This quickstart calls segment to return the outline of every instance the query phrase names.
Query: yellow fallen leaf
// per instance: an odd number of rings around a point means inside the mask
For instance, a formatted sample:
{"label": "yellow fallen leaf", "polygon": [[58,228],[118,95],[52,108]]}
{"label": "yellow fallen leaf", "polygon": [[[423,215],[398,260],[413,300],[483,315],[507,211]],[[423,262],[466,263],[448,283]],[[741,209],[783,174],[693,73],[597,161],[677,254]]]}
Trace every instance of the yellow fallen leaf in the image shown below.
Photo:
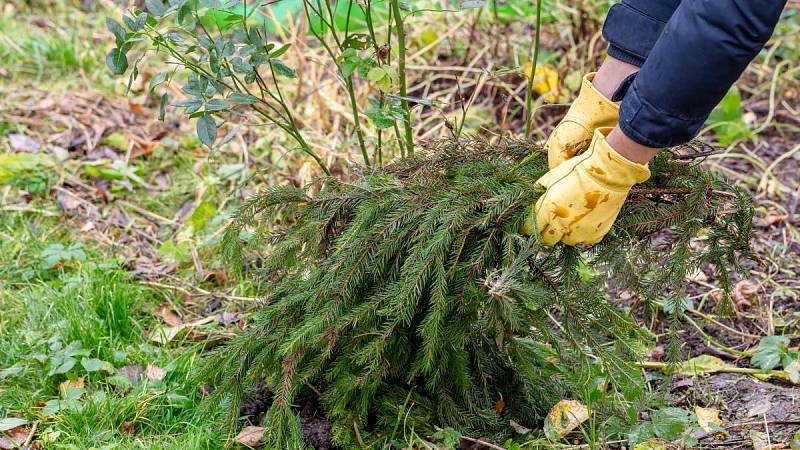
{"label": "yellow fallen leaf", "polygon": [[680,373],[686,375],[694,375],[699,374],[714,373],[728,367],[727,363],[717,357],[709,355],[700,355],[685,362],[680,365]]}
{"label": "yellow fallen leaf", "polygon": [[668,441],[663,439],[655,438],[651,438],[634,446],[633,450],[666,450],[667,448]]}
{"label": "yellow fallen leaf", "polygon": [[[698,424],[704,431],[709,432],[715,431],[715,427],[716,428],[721,425],[722,421],[719,417],[719,411],[714,408],[703,408],[695,405],[695,415],[697,416]],[[712,428],[712,424],[717,426]]]}
{"label": "yellow fallen leaf", "polygon": [[[559,73],[554,69],[547,66],[537,66],[532,85],[532,90],[541,95],[546,103],[553,103],[557,101],[559,97],[558,93],[559,83]],[[531,63],[526,63],[523,70],[526,78],[530,79],[531,69]]]}
{"label": "yellow fallen leaf", "polygon": [[580,402],[573,400],[561,400],[550,410],[544,424],[544,432],[548,439],[553,440],[557,440],[565,436],[589,418],[588,408]]}

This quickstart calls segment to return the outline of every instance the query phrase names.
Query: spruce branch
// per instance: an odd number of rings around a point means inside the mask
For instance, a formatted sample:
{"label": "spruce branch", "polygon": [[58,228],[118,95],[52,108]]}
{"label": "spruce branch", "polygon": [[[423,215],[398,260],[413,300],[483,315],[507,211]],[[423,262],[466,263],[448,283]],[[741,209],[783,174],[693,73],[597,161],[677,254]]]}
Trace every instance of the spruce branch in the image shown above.
{"label": "spruce branch", "polygon": [[[672,331],[680,325],[686,274],[708,263],[726,278],[739,267],[739,257],[748,255],[753,211],[747,195],[691,163],[686,151],[661,154],[651,164],[652,179],[633,190],[610,234],[594,248],[544,247],[536,236],[522,236],[518,230],[542,190],[534,182],[547,171],[546,155],[529,141],[488,142],[472,136],[456,140],[428,141],[418,153],[345,183],[328,177],[316,183],[323,189],[312,197],[306,188],[283,187],[266,189],[244,204],[224,236],[225,255],[232,264],[242,264],[248,247],[262,242],[263,268],[273,274],[266,303],[245,332],[209,356],[201,376],[219,386],[217,398],[242,395],[242,384],[266,377],[277,396],[268,415],[270,448],[290,448],[302,439],[291,403],[306,384],[317,386],[326,415],[334,422],[334,434],[343,446],[358,438],[368,445],[381,443],[381,433],[367,424],[396,423],[398,411],[406,406],[412,388],[419,425],[453,426],[466,434],[501,437],[507,435],[509,418],[534,428],[555,401],[581,391],[587,380],[600,376],[609,381],[605,397],[634,399],[642,381],[636,367],[651,336],[609,301],[604,287],[607,276],[652,304],[659,302],[673,308]],[[501,397],[508,404],[498,412]]]}

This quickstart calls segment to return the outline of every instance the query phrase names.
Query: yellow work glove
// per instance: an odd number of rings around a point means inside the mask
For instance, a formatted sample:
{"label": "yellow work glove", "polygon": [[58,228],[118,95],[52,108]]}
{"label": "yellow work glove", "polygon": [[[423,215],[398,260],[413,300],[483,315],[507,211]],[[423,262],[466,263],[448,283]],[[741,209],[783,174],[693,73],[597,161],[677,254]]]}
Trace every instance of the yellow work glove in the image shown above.
{"label": "yellow work glove", "polygon": [[572,104],[565,116],[552,132],[545,145],[548,155],[549,168],[554,168],[587,147],[591,141],[594,130],[601,127],[613,127],[618,123],[619,105],[607,98],[594,87],[591,82],[595,74],[591,73],[584,76],[578,96]]}
{"label": "yellow work glove", "polygon": [[611,128],[596,129],[590,147],[586,152],[567,161],[543,175],[537,182],[547,189],[535,204],[534,211],[524,224],[523,233],[531,235],[537,226],[545,244],[552,246],[560,241],[568,245],[597,243],[605,236],[612,226],[632,186],[645,181],[651,176],[648,166],[630,161],[615,151],[605,140]]}

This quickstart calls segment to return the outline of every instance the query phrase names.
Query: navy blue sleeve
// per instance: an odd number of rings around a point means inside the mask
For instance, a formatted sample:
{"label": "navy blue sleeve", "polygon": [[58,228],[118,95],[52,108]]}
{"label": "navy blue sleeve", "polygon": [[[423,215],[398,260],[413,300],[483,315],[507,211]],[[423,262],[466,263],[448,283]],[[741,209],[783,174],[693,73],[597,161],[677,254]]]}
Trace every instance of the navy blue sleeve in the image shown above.
{"label": "navy blue sleeve", "polygon": [[603,28],[603,37],[609,44],[608,55],[622,61],[641,67],[661,34],[666,24],[676,9],[680,4],[682,0],[625,0],[612,6],[606,17]]}
{"label": "navy blue sleeve", "polygon": [[698,133],[710,113],[769,39],[786,4],[786,0],[684,0],[669,20],[642,67],[631,83],[621,103],[619,126],[627,136],[642,145],[658,148],[674,146],[688,142]]}

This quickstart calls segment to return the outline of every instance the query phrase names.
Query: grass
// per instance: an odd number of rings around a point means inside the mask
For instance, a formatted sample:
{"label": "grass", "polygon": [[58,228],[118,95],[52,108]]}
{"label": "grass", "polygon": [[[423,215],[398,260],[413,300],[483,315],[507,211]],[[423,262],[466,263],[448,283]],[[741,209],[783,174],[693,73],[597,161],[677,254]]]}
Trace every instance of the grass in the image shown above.
{"label": "grass", "polygon": [[[110,167],[110,158],[89,161],[82,149],[67,151],[68,159],[38,172],[20,174],[12,184],[0,187],[0,418],[17,417],[36,425],[36,439],[47,449],[123,448],[184,449],[222,448],[230,439],[214,413],[199,408],[203,391],[188,378],[204,347],[216,345],[236,334],[258,304],[256,285],[230,278],[219,260],[217,243],[230,212],[254,189],[269,184],[307,182],[314,174],[307,161],[285,145],[286,139],[263,127],[249,127],[229,146],[213,154],[199,147],[191,123],[177,122],[177,128],[153,121],[157,107],[144,88],[134,86],[130,102],[144,105],[145,115],[136,115],[122,95],[127,81],[112,78],[103,62],[111,37],[104,29],[104,16],[117,10],[80,11],[72,1],[58,0],[30,8],[20,1],[3,3],[0,14],[0,154],[11,152],[8,135],[21,132],[46,145],[47,154],[58,154],[61,134],[81,127],[66,120],[85,113],[85,105],[69,95],[85,94],[113,100],[113,105],[92,113],[97,124],[118,112],[134,116],[130,124],[111,124],[127,134],[148,139],[166,127],[168,132],[148,154],[128,158],[124,149],[114,152],[144,184],[113,174],[97,177],[92,166]],[[753,140],[745,134],[730,134],[731,147],[708,162],[755,192],[760,220],[771,214],[788,216],[762,232],[756,247],[765,264],[753,271],[753,278],[763,285],[764,302],[732,320],[715,318],[760,335],[769,332],[796,335],[799,326],[792,305],[800,290],[795,278],[800,233],[792,216],[797,200],[796,158],[790,157],[758,183],[769,163],[792,149],[800,137],[791,110],[797,111],[798,72],[790,67],[775,75],[776,61],[797,60],[798,15],[792,12],[781,24],[774,46],[765,51],[742,79],[739,109],[720,119],[755,129],[769,117],[768,126]],[[488,77],[481,70],[499,61],[511,68],[525,63],[529,30],[494,33],[505,38],[498,44],[470,38],[470,26],[478,23],[474,36],[492,36],[479,27],[490,15],[471,11],[458,15],[430,14],[409,19],[409,95],[429,98],[445,109],[424,108],[413,111],[425,127],[416,132],[416,140],[448,133],[441,115],[461,114],[458,98],[469,98],[479,85],[464,133],[500,132],[517,127],[511,119],[521,117],[520,79],[502,75]],[[560,102],[570,97],[570,76],[595,65],[600,55],[588,44],[607,3],[594,1],[576,6],[553,1],[555,16],[543,19],[560,27],[544,30],[542,60],[563,74]],[[298,106],[298,114],[310,129],[313,141],[333,161],[355,148],[353,140],[330,138],[348,129],[346,96],[326,79],[326,71],[314,62],[315,49],[305,49],[308,54],[286,55],[292,65],[320,81],[305,110]],[[562,110],[535,101],[534,130],[541,139]],[[163,305],[180,316],[185,328],[166,344],[152,338],[171,326],[157,312]],[[137,386],[124,373],[150,366],[164,370],[164,376],[144,377]],[[240,322],[203,321],[223,312],[240,316]],[[603,441],[597,425],[584,430],[585,441]],[[51,97],[60,101],[41,112],[30,107]],[[398,428],[398,434],[424,444],[417,431]],[[438,53],[454,52],[452,61],[430,61]],[[769,115],[770,90],[779,94]],[[530,438],[530,447],[549,443]],[[438,71],[426,69],[439,64],[449,69]],[[705,288],[695,298],[711,297]],[[434,50],[419,51],[437,40]],[[298,36],[287,36],[299,49]],[[505,110],[510,120],[497,118]],[[159,67],[142,70],[153,75]],[[716,139],[712,129],[704,137]],[[368,92],[356,92],[363,101]],[[33,195],[19,193],[23,186]],[[727,340],[725,345],[745,345]]]}

